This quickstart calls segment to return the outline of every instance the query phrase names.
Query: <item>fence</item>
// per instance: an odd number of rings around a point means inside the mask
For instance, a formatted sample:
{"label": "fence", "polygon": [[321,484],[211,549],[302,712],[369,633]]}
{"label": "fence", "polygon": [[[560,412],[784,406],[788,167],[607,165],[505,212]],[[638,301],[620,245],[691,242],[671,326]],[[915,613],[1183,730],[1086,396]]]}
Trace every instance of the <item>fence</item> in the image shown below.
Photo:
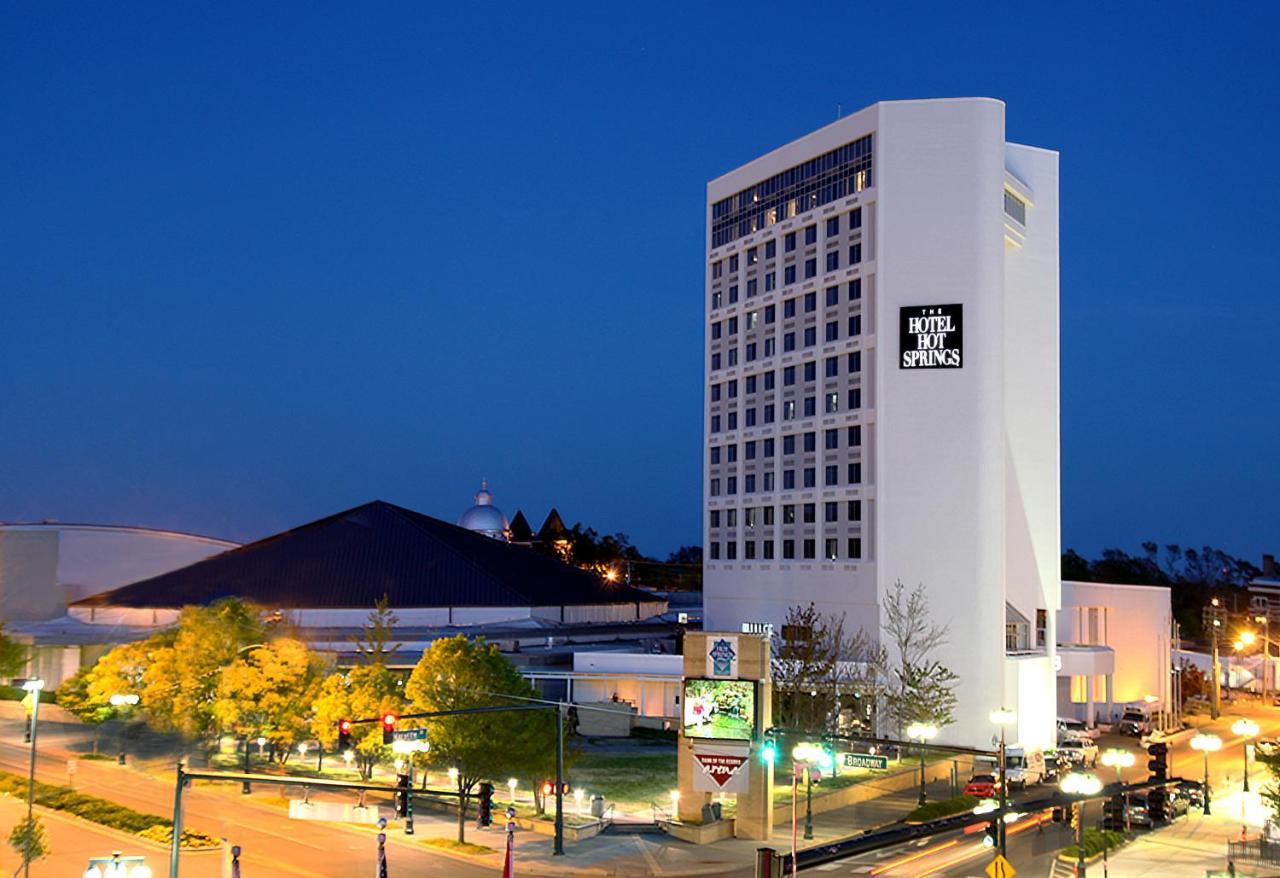
{"label": "fence", "polygon": [[1256,863],[1280,864],[1280,842],[1268,840],[1264,838],[1242,841],[1228,841],[1228,861],[1235,863],[1241,862]]}

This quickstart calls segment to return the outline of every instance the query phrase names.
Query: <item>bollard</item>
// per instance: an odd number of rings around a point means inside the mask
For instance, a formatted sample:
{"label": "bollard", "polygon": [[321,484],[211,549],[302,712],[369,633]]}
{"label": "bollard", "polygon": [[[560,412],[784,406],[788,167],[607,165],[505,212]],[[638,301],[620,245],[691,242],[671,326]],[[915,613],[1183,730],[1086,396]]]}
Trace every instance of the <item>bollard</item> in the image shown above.
{"label": "bollard", "polygon": [[388,878],[388,874],[385,847],[386,837],[385,829],[387,824],[386,818],[379,818],[378,823],[379,832],[377,836],[378,847],[377,851],[377,878]]}
{"label": "bollard", "polygon": [[231,878],[241,878],[239,859],[241,852],[241,848],[238,844],[231,847],[232,862],[231,863]]}
{"label": "bollard", "polygon": [[782,871],[777,853],[773,848],[763,847],[757,849],[755,873],[755,878],[782,878]]}

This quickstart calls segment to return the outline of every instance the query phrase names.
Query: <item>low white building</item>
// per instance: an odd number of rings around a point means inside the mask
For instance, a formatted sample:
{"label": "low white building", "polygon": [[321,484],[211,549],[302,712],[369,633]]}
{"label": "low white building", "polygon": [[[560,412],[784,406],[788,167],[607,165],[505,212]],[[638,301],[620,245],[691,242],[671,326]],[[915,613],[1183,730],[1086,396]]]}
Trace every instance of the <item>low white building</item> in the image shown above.
{"label": "low white building", "polygon": [[1057,696],[1059,716],[1083,719],[1089,726],[1116,721],[1126,705],[1145,704],[1156,716],[1174,709],[1171,690],[1172,656],[1172,624],[1171,593],[1167,587],[1087,582],[1063,581],[1062,586],[1062,606],[1057,619]]}

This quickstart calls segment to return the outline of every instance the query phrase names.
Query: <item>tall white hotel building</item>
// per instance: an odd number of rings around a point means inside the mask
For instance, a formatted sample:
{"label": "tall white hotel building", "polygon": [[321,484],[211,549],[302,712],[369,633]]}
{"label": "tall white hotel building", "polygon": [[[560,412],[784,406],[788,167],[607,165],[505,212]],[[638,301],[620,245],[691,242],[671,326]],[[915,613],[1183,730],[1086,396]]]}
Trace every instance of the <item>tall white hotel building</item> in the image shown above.
{"label": "tall white hotel building", "polygon": [[1056,688],[1054,615],[1060,604],[1058,222],[1058,153],[1006,142],[1004,103],[977,98],[883,102],[872,105],[749,162],[709,183],[707,200],[704,587],[707,630],[737,630],[746,623],[782,623],[789,607],[813,602],[823,612],[845,615],[847,628],[879,632],[880,606],[895,582],[927,589],[932,620],[950,625],[950,637],[933,656],[959,674],[957,723],[943,730],[940,741],[978,746],[991,744],[990,710],[1006,706],[1019,714],[1009,739],[1037,747],[1053,742]]}

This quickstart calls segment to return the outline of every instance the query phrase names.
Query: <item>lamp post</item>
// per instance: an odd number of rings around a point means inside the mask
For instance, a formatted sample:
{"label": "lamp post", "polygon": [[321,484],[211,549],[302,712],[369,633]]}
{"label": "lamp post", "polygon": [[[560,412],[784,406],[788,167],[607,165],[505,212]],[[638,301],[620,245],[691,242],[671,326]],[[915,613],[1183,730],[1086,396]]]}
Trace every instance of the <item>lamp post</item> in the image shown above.
{"label": "lamp post", "polygon": [[1242,747],[1243,763],[1243,790],[1246,794],[1250,791],[1248,750],[1250,738],[1258,736],[1260,729],[1257,723],[1247,718],[1243,718],[1234,722],[1231,729],[1233,733],[1244,738]]}
{"label": "lamp post", "polygon": [[1219,643],[1222,626],[1222,609],[1219,598],[1213,597],[1208,610],[1211,622],[1212,660],[1211,719],[1217,720],[1220,714],[1221,686],[1221,671],[1219,653]]}
{"label": "lamp post", "polygon": [[509,791],[509,802],[513,807],[515,803],[515,793],[518,783],[517,778],[513,777],[508,779],[507,784]]}
{"label": "lamp post", "polygon": [[[907,729],[906,734],[909,739],[917,741],[923,745],[937,736],[939,730],[936,726],[928,723],[913,723]],[[918,804],[922,806],[926,803],[926,782],[925,749],[922,745],[920,751],[920,785],[918,799]]]}
{"label": "lamp post", "polygon": [[999,782],[999,806],[1001,810],[1001,819],[997,824],[999,848],[1001,856],[1007,856],[1006,830],[1004,820],[1004,812],[1007,805],[1006,750],[1006,728],[1016,722],[1016,712],[1003,707],[991,712],[989,717],[991,722],[999,726],[1000,730],[1000,736],[998,756]]}
{"label": "lamp post", "polygon": [[1221,739],[1215,735],[1202,733],[1194,736],[1191,740],[1190,745],[1193,750],[1202,751],[1204,758],[1203,804],[1203,812],[1206,816],[1211,813],[1210,801],[1211,797],[1210,790],[1208,757],[1210,752],[1215,752],[1221,749],[1222,743]]}
{"label": "lamp post", "polygon": [[[41,692],[46,682],[38,677],[12,681],[29,693],[32,700],[32,706],[30,724],[30,760],[28,794],[27,825],[29,832],[33,819],[33,810],[38,722],[38,712]],[[25,878],[29,878],[29,862],[24,855],[23,869]]]}
{"label": "lamp post", "polygon": [[[1132,752],[1112,747],[1102,754],[1101,763],[1105,766],[1115,768],[1117,783],[1122,783],[1122,770],[1135,764],[1136,758]],[[1123,793],[1124,803],[1125,829],[1128,833],[1131,829],[1129,807],[1129,795],[1127,790]]]}
{"label": "lamp post", "polygon": [[1073,772],[1066,775],[1060,783],[1060,789],[1065,793],[1076,798],[1077,818],[1077,856],[1076,877],[1085,878],[1086,874],[1084,840],[1084,803],[1086,799],[1097,794],[1102,789],[1102,783],[1095,775]]}
{"label": "lamp post", "polygon": [[811,771],[812,762],[817,759],[820,748],[813,744],[807,742],[803,742],[793,747],[793,772],[802,772],[806,790],[806,804],[804,837],[807,841],[813,839],[813,831],[811,801],[812,778]]}
{"label": "lamp post", "polygon": [[1262,692],[1264,703],[1267,699],[1269,686],[1268,678],[1269,674],[1270,647],[1269,628],[1269,615],[1259,615],[1254,617],[1254,622],[1263,626],[1262,651]]}

